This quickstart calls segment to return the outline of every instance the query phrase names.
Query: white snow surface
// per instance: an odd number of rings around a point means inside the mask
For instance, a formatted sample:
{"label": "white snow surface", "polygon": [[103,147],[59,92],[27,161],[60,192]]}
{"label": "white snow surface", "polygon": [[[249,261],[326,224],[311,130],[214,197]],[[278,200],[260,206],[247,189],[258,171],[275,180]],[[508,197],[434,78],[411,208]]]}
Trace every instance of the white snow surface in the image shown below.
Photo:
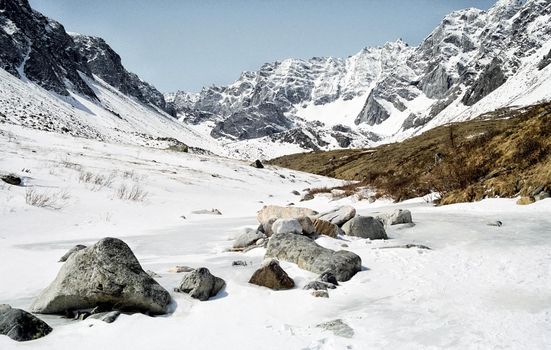
{"label": "white snow surface", "polygon": [[[0,124],[0,170],[25,176],[25,187],[15,187],[0,182],[0,277],[0,302],[28,310],[33,299],[53,280],[60,268],[59,257],[76,244],[92,244],[102,237],[119,237],[130,245],[145,270],[151,270],[159,274],[157,281],[172,293],[174,312],[165,316],[123,315],[112,325],[95,320],[75,321],[53,316],[40,316],[54,328],[51,335],[22,344],[0,335],[0,349],[256,349],[550,349],[551,342],[551,198],[526,206],[517,206],[514,199],[495,199],[474,203],[435,207],[420,199],[394,204],[386,200],[356,202],[349,198],[333,202],[323,196],[300,204],[291,190],[336,185],[339,181],[275,167],[256,169],[241,161],[84,139],[27,129],[16,125]],[[318,243],[331,249],[348,249],[361,256],[364,268],[349,281],[329,292],[330,298],[315,298],[301,288],[317,276],[290,263],[280,263],[298,285],[289,291],[274,291],[249,284],[248,279],[263,260],[264,249],[258,248],[246,253],[228,252],[234,237],[246,227],[257,227],[256,211],[266,204],[286,205],[291,202],[320,211],[346,204],[354,205],[362,215],[371,215],[399,208],[411,209],[416,226],[398,225],[387,228],[390,240],[376,241],[346,237],[317,239]],[[228,283],[225,290],[209,301],[201,302],[172,291],[183,275],[167,272],[174,265],[205,266]],[[58,210],[30,206],[25,203],[25,193],[30,190],[58,197]],[[340,318],[355,331],[351,338],[340,337],[315,325]],[[148,193],[144,201],[123,201],[116,194],[122,183],[132,186],[136,185]],[[112,183],[102,187],[78,180],[85,171],[112,177]],[[433,249],[378,249],[407,243],[424,244]],[[218,208],[223,216],[189,214],[192,210]],[[233,260],[248,261],[247,267],[231,267]],[[504,222],[502,227],[486,225],[496,220]]]}

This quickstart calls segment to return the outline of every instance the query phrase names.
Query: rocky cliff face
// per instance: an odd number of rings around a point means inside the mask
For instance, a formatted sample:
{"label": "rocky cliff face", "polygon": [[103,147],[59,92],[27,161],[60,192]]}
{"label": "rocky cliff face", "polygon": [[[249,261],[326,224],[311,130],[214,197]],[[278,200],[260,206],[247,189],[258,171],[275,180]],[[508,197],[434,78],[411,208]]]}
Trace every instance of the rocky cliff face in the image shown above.
{"label": "rocky cliff face", "polygon": [[[465,107],[473,106],[501,86],[511,77],[517,73],[523,59],[533,54],[551,39],[551,28],[547,25],[551,11],[551,2],[542,0],[500,0],[488,11],[469,9],[454,12],[444,18],[440,25],[413,51],[407,61],[402,63],[402,72],[392,74],[376,84],[370,96],[374,97],[375,101],[368,100],[355,123],[382,123],[385,117],[405,111],[410,118],[405,120],[394,132],[414,127],[420,127],[442,112],[455,101],[460,101]],[[416,99],[423,99],[429,102],[422,107],[429,107],[424,111],[415,108]]]}
{"label": "rocky cliff face", "polygon": [[100,78],[126,95],[134,97],[146,104],[152,104],[162,109],[166,108],[164,97],[160,92],[123,67],[119,55],[115,52],[100,38],[78,35],[69,35],[61,24],[46,17],[31,8],[27,0],[0,0],[0,67],[19,78],[26,79],[36,83],[46,89],[67,96],[71,90],[97,101],[97,96],[85,81],[81,74],[91,78],[95,75]]}
{"label": "rocky cliff face", "polygon": [[79,54],[72,39],[65,31],[62,25],[55,21],[51,20],[32,9],[26,0],[0,0],[0,67],[22,79],[28,79],[47,89],[62,95],[68,95],[68,82],[72,87],[76,91],[95,99],[96,97],[94,93],[80,76],[78,71],[91,76],[91,72],[84,59]]}
{"label": "rocky cliff face", "polygon": [[135,97],[140,101],[146,104],[152,104],[164,110],[166,106],[164,95],[151,85],[143,81],[135,74],[127,71],[122,64],[120,56],[101,38],[88,36],[77,34],[71,34],[76,49],[89,68],[91,73],[95,75],[124,94]]}

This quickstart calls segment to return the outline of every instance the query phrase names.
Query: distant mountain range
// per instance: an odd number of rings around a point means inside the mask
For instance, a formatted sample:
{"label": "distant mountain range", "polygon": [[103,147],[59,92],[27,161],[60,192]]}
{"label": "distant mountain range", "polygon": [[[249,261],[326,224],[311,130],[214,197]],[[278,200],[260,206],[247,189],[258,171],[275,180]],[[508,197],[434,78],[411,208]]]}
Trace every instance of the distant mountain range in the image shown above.
{"label": "distant mountain range", "polygon": [[447,122],[470,119],[482,113],[506,106],[531,104],[551,98],[551,0],[500,0],[490,10],[466,9],[449,14],[418,47],[412,47],[400,40],[375,48],[366,48],[348,58],[316,57],[308,60],[292,59],[264,64],[258,71],[242,73],[238,80],[227,86],[211,86],[195,94],[180,91],[164,95],[124,67],[119,56],[103,39],[66,32],[62,25],[31,9],[26,0],[0,0],[0,64],[2,79],[0,83],[0,121],[87,137],[159,146],[175,140],[225,155],[246,158],[270,158],[284,154],[308,150],[359,147],[401,140]]}

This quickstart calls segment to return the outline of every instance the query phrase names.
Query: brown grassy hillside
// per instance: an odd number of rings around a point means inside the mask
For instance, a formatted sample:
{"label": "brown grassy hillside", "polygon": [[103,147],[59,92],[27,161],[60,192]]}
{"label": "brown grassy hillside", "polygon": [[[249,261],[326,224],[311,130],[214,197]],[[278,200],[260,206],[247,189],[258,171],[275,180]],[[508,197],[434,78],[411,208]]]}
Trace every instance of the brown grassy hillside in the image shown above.
{"label": "brown grassy hillside", "polygon": [[530,196],[542,190],[551,190],[551,103],[544,103],[521,109],[504,109],[483,115],[473,120],[441,126],[399,143],[390,144],[371,149],[323,151],[289,155],[272,160],[268,163],[289,168],[343,179],[360,181],[359,186],[373,186],[383,194],[399,200],[420,196],[435,191],[442,193],[441,204],[478,200],[488,197],[512,197],[517,195]]}

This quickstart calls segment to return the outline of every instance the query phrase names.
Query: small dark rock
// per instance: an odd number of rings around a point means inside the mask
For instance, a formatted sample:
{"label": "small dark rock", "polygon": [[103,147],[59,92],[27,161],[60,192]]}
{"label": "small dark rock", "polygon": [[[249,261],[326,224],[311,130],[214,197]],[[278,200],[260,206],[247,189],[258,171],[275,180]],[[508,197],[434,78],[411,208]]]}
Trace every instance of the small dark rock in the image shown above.
{"label": "small dark rock", "polygon": [[5,335],[16,341],[27,341],[37,339],[47,335],[52,331],[52,328],[46,323],[35,316],[21,309],[12,309],[9,305],[0,305],[0,334]]}
{"label": "small dark rock", "polygon": [[232,266],[246,266],[248,265],[246,261],[240,260],[236,261],[234,261],[232,262]]}
{"label": "small dark rock", "polygon": [[263,169],[264,167],[264,166],[261,161],[257,159],[258,160],[256,160],[250,165],[252,166],[259,169]]}
{"label": "small dark rock", "polygon": [[330,272],[323,272],[318,278],[319,281],[332,284],[336,286],[340,285],[339,284],[334,274]]}
{"label": "small dark rock", "polygon": [[5,175],[0,177],[1,180],[11,185],[20,186],[22,183],[23,182],[21,178],[17,176],[13,175],[9,174],[11,175]]}

